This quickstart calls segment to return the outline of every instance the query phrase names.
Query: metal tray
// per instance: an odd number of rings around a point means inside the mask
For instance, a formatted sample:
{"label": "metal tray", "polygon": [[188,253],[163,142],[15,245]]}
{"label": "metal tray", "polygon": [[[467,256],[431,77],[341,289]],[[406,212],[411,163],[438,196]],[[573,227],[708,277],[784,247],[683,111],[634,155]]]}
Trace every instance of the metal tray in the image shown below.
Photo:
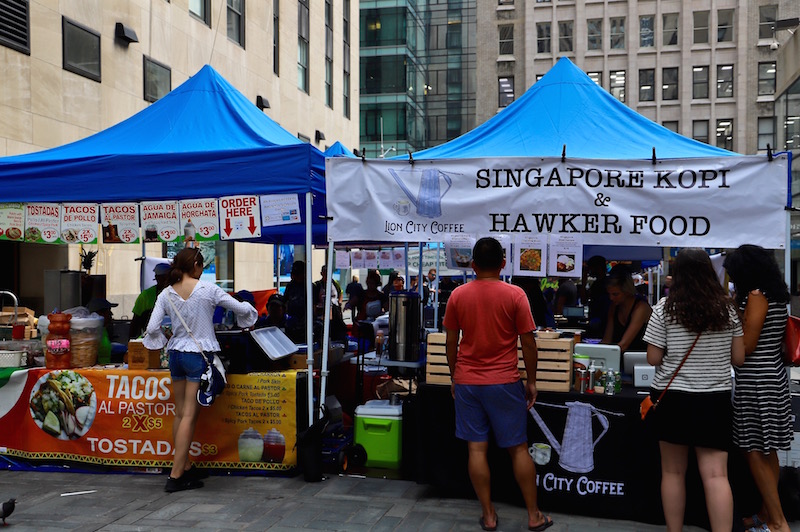
{"label": "metal tray", "polygon": [[297,352],[299,347],[293,342],[277,327],[273,326],[249,331],[252,337],[266,355],[272,360],[278,360]]}

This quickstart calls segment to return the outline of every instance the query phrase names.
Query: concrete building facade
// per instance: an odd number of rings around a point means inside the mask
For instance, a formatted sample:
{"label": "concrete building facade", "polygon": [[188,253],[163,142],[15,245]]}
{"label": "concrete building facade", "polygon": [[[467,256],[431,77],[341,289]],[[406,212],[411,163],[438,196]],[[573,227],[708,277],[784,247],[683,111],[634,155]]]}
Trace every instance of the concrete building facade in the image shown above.
{"label": "concrete building facade", "polygon": [[741,153],[765,153],[767,144],[774,147],[779,126],[775,120],[776,68],[778,48],[773,27],[775,20],[799,16],[800,4],[794,0],[694,0],[690,2],[671,0],[622,1],[618,0],[498,0],[478,4],[478,76],[477,123],[481,123],[512,102],[551,68],[560,57],[567,57],[618,99],[648,118],[686,136]]}
{"label": "concrete building facade", "polygon": [[[126,119],[182,83],[208,63],[282,127],[323,150],[338,140],[348,146],[357,146],[359,138],[358,49],[359,21],[357,1],[333,0],[314,2],[307,0],[10,0],[0,3],[0,157],[26,153],[74,142]],[[0,251],[16,260],[0,269],[3,286],[17,291],[32,306],[41,300],[41,273],[43,269],[78,269],[78,250],[68,246],[42,246],[1,242]],[[139,290],[139,263],[133,260],[143,254],[158,255],[167,252],[158,245],[138,246],[99,246],[93,273],[107,275],[107,297],[123,304],[115,314],[127,315]],[[273,247],[238,242],[217,254],[229,258],[217,268],[218,277],[233,279],[235,289],[259,290],[273,286]]]}

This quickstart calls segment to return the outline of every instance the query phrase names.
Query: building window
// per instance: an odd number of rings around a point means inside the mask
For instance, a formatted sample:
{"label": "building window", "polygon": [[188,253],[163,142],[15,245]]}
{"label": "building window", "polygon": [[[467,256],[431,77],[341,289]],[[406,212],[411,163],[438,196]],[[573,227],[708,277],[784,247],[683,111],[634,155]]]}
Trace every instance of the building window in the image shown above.
{"label": "building window", "polygon": [[498,5],[514,5],[514,0],[498,0]]}
{"label": "building window", "polygon": [[693,14],[694,29],[693,36],[693,43],[698,44],[709,43],[709,11],[695,11]]}
{"label": "building window", "polygon": [[693,69],[693,92],[692,97],[695,99],[707,99],[709,96],[709,66],[695,66]]}
{"label": "building window", "polygon": [[211,26],[210,3],[211,0],[189,0],[189,12],[196,17],[201,20],[207,25]]}
{"label": "building window", "polygon": [[498,104],[499,107],[506,107],[514,101],[514,77],[500,77],[498,80],[498,93],[499,97]]}
{"label": "building window", "polygon": [[732,42],[734,35],[734,9],[718,9],[717,42]]}
{"label": "building window", "polygon": [[693,139],[704,143],[708,143],[708,120],[695,120],[692,124],[692,137]]}
{"label": "building window", "polygon": [[671,131],[675,133],[679,133],[679,122],[677,121],[664,121],[663,123],[662,121],[662,126]]}
{"label": "building window", "polygon": [[778,5],[767,5],[759,7],[759,32],[758,39],[772,39],[774,36],[774,32],[773,28],[776,20],[777,20],[778,9]]}
{"label": "building window", "polygon": [[227,0],[227,35],[229,39],[243,47],[245,46],[245,0]]}
{"label": "building window", "polygon": [[507,25],[501,25],[498,27],[499,31],[499,55],[514,55],[514,27],[511,23]]}
{"label": "building window", "polygon": [[311,138],[303,134],[299,133],[298,132],[297,137],[301,142],[309,144],[311,143]]}
{"label": "building window", "polygon": [[602,72],[588,72],[587,74],[590,79],[595,82],[598,86],[602,87]]}
{"label": "building window", "polygon": [[99,82],[101,81],[101,51],[100,34],[90,29],[62,17],[63,59],[63,68],[69,71]]}
{"label": "building window", "polygon": [[610,19],[610,49],[625,49],[625,17],[616,17]]}
{"label": "building window", "polygon": [[640,27],[640,48],[653,47],[654,45],[654,16],[650,15],[639,17]]}
{"label": "building window", "polygon": [[537,37],[537,53],[551,53],[551,23],[548,22],[544,23],[536,23]]}
{"label": "building window", "polygon": [[460,10],[450,9],[448,12],[448,20],[446,32],[446,45],[448,49],[460,49],[462,46],[462,33],[461,14]]}
{"label": "building window", "polygon": [[325,102],[328,107],[333,108],[333,9],[332,0],[325,0]]}
{"label": "building window", "polygon": [[350,46],[350,22],[349,24],[351,4],[350,0],[343,0],[343,80],[342,84],[343,92],[343,115],[349,119],[351,111],[350,106],[350,57],[351,53]]}
{"label": "building window", "polygon": [[757,150],[767,150],[768,146],[774,149],[775,145],[775,117],[760,117],[758,120],[758,139]]}
{"label": "building window", "polygon": [[654,69],[639,69],[639,101],[654,101],[655,97],[654,84],[655,84]]}
{"label": "building window", "polygon": [[144,67],[144,99],[149,102],[154,102],[168,93],[171,89],[171,69],[164,65],[145,56],[143,57]]}
{"label": "building window", "polygon": [[771,95],[775,94],[776,86],[776,62],[767,62],[765,63],[759,63],[758,68],[758,95]]}
{"label": "building window", "polygon": [[589,19],[587,22],[587,50],[602,50],[602,31],[603,19]]}
{"label": "building window", "polygon": [[733,65],[717,65],[717,98],[732,98],[734,94],[733,83],[733,78],[734,70]]}
{"label": "building window", "polygon": [[561,21],[558,23],[559,31],[559,52],[569,52],[573,51],[573,35],[574,21]]}
{"label": "building window", "polygon": [[0,44],[29,55],[30,53],[30,39],[29,35],[30,17],[30,9],[28,0],[5,0],[0,3]]}
{"label": "building window", "polygon": [[279,76],[280,68],[279,69],[280,61],[279,62],[280,55],[280,45],[279,34],[280,36],[279,0],[273,0],[273,71],[276,76]]}
{"label": "building window", "polygon": [[662,100],[678,100],[678,68],[675,67],[662,68]]}
{"label": "building window", "polygon": [[662,45],[666,46],[677,45],[678,43],[678,13],[669,13],[662,16],[662,22],[663,26],[662,31]]}
{"label": "building window", "polygon": [[625,91],[626,71],[622,70],[617,71],[611,71],[609,74],[609,92],[620,101],[624,103],[625,101]]}
{"label": "building window", "polygon": [[723,119],[717,120],[716,133],[716,145],[717,147],[732,151],[733,147],[733,119]]}
{"label": "building window", "polygon": [[306,93],[310,93],[309,84],[309,40],[310,36],[309,21],[309,9],[308,0],[298,0],[298,63],[298,88]]}

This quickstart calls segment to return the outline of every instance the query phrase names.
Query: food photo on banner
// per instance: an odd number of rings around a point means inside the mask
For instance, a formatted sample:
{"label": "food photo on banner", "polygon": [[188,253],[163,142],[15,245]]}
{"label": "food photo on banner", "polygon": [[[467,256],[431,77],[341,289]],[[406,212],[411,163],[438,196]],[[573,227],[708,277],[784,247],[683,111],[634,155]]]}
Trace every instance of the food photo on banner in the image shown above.
{"label": "food photo on banner", "polygon": [[[166,467],[172,463],[172,422],[175,412],[169,373],[119,369],[80,369],[50,370],[41,368],[14,372],[0,390],[0,425],[17,429],[0,431],[0,454],[15,458],[62,461],[109,466]],[[285,471],[296,467],[297,404],[305,392],[304,385],[298,386],[298,371],[228,376],[228,385],[211,407],[202,410],[189,454],[201,466],[237,470],[264,470]]]}

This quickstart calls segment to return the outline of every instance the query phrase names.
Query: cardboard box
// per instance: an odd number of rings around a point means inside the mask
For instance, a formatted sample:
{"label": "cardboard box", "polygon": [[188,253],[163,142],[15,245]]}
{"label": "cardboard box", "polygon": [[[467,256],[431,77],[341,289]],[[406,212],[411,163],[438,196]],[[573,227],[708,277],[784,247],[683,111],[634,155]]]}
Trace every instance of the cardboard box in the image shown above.
{"label": "cardboard box", "polygon": [[155,369],[160,368],[161,364],[160,360],[161,350],[153,350],[145,348],[142,341],[131,340],[128,345],[128,352],[127,356],[129,369]]}

